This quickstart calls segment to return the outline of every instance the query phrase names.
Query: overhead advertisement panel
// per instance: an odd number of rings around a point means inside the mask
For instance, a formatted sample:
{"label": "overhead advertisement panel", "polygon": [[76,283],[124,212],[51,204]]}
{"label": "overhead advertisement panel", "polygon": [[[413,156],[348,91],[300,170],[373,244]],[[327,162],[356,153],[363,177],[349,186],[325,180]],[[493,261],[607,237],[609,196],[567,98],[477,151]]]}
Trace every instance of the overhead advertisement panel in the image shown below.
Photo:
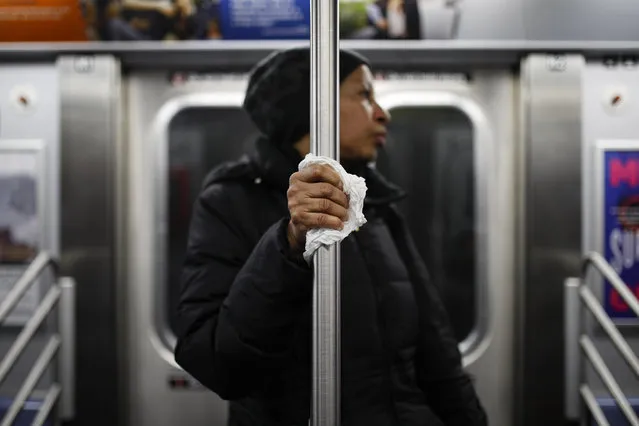
{"label": "overhead advertisement panel", "polygon": [[0,5],[0,42],[37,42],[48,41],[52,42],[73,41],[88,41],[85,14],[77,0],[1,0]]}
{"label": "overhead advertisement panel", "polygon": [[[310,0],[6,0],[0,4],[0,41],[142,41],[209,40],[213,39],[234,40],[307,40],[310,34]],[[340,0],[340,35],[342,39],[395,40],[418,39],[450,39],[457,38],[462,11],[460,0]]]}
{"label": "overhead advertisement panel", "polygon": [[308,39],[310,34],[310,0],[221,0],[219,13],[222,33],[225,39],[247,39],[251,40],[266,39]]}
{"label": "overhead advertisement panel", "polygon": [[[0,41],[23,41],[46,42],[69,41],[130,41],[243,40],[282,40],[309,39],[311,0],[1,0],[0,5]],[[342,40],[492,40],[637,41],[636,18],[639,14],[639,2],[624,0],[565,0],[550,2],[535,0],[339,0],[340,14],[340,36]]]}

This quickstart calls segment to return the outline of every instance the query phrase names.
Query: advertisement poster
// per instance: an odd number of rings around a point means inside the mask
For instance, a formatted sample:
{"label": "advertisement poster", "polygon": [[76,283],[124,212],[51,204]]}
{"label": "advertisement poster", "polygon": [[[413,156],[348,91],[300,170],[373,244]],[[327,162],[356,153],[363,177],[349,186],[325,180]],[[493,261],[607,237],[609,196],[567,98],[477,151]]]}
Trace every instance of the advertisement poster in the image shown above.
{"label": "advertisement poster", "polygon": [[220,27],[220,0],[174,0],[160,1],[138,0],[94,0],[89,8],[89,27],[93,29],[90,39],[105,41],[160,41],[222,39],[222,35]]}
{"label": "advertisement poster", "polygon": [[[6,0],[0,3],[0,42],[13,41],[53,42],[60,41],[132,41],[221,40],[307,40],[310,35],[310,0]],[[456,39],[461,13],[459,0],[340,0],[340,39]]]}
{"label": "advertisement poster", "polygon": [[221,0],[220,5],[220,12],[221,32],[224,39],[246,39],[250,40],[269,39],[308,39],[310,35],[310,0],[276,0],[272,1],[256,0]]}
{"label": "advertisement poster", "polygon": [[[40,226],[37,205],[37,184],[38,170],[37,158],[33,153],[11,152],[1,152],[0,157],[0,210],[0,301],[4,298],[37,254],[40,240]],[[6,320],[4,324],[13,325],[24,324],[31,316],[33,311],[39,302],[39,282],[35,282],[23,296],[17,306]]]}
{"label": "advertisement poster", "polygon": [[[213,40],[275,40],[308,39],[310,32],[310,0],[1,0],[0,5],[0,42],[13,41],[39,42],[82,41],[110,42]],[[340,16],[340,36],[342,40],[481,40],[634,41],[638,40],[636,18],[639,14],[639,2],[627,0],[567,0],[542,2],[538,0],[339,0]]]}
{"label": "advertisement poster", "polygon": [[457,38],[461,14],[460,0],[355,0],[349,1],[341,0],[340,5],[340,34],[342,39],[376,39],[409,40],[436,39],[453,39]]}
{"label": "advertisement poster", "polygon": [[161,41],[218,39],[222,38],[219,27],[220,0],[25,0],[2,0],[0,4],[0,42],[131,41]]}
{"label": "advertisement poster", "polygon": [[[603,201],[605,257],[622,279],[630,288],[635,295],[639,295],[639,151],[621,150],[608,150],[603,152],[604,170]],[[612,319],[636,319],[636,316],[608,281],[604,281],[604,307]]]}
{"label": "advertisement poster", "polygon": [[46,42],[87,41],[86,17],[78,0],[0,0],[0,42]]}

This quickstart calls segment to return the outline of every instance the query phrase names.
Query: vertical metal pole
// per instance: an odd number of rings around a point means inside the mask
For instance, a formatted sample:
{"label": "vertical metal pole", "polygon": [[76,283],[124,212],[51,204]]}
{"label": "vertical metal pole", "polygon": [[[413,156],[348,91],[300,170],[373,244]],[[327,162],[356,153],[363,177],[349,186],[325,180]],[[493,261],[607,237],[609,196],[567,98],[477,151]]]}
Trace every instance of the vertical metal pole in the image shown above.
{"label": "vertical metal pole", "polygon": [[59,311],[59,332],[62,343],[58,354],[59,364],[59,381],[61,388],[61,398],[59,408],[60,418],[64,420],[72,420],[75,416],[75,374],[74,370],[75,360],[75,282],[73,278],[67,277],[62,277],[59,279],[61,291],[61,299],[58,307]]}
{"label": "vertical metal pole", "polygon": [[[340,339],[339,244],[317,250],[314,259],[313,326],[313,380],[311,425],[316,426],[339,426],[340,392],[340,352],[339,345]],[[310,36],[311,54],[311,152],[316,155],[325,156],[339,160],[339,114],[339,89],[337,83],[339,64],[339,35],[338,0],[311,0],[311,32]]]}
{"label": "vertical metal pole", "polygon": [[[587,370],[588,363],[583,352],[581,344],[581,337],[584,335],[591,336],[591,331],[590,322],[591,316],[581,300],[580,290],[579,293],[579,302],[577,306],[578,330],[579,337],[577,342],[579,351],[578,366],[579,384],[580,388],[585,385],[589,385],[589,380]],[[591,410],[587,407],[583,397],[580,398],[579,426],[589,426],[593,424],[593,418]],[[583,273],[580,281],[580,285],[591,289],[592,277],[589,278],[587,274]]]}
{"label": "vertical metal pole", "polygon": [[567,419],[576,420],[580,418],[581,398],[580,390],[581,382],[581,371],[580,366],[581,350],[579,340],[581,336],[580,317],[580,306],[581,302],[579,293],[581,282],[579,278],[568,278],[564,284],[564,309],[565,331],[565,373],[566,377],[565,382],[565,414]]}

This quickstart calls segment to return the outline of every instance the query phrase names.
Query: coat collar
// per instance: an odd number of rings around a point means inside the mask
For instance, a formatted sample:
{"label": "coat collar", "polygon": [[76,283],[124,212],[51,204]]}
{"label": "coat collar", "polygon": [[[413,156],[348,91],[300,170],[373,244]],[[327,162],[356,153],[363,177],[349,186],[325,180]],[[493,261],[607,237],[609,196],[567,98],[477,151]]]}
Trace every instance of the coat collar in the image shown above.
{"label": "coat collar", "polygon": [[[288,189],[290,176],[297,171],[297,165],[303,158],[292,148],[279,148],[271,142],[264,138],[259,138],[249,156],[251,162],[256,168],[262,180],[279,190],[284,192]],[[368,189],[365,204],[372,206],[388,205],[403,199],[406,195],[405,191],[390,182],[372,166],[367,166],[357,173],[365,179]]]}

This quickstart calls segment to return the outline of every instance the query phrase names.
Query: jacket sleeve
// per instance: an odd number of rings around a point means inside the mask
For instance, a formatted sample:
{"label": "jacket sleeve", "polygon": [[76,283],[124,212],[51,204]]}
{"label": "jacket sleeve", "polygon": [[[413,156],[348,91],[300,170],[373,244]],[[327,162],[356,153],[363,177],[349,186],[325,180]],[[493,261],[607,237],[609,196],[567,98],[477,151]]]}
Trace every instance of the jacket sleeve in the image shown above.
{"label": "jacket sleeve", "polygon": [[228,207],[235,203],[219,186],[209,188],[197,201],[194,210],[183,272],[181,293],[178,305],[178,337],[175,352],[175,361],[197,380],[224,399],[237,399],[247,396],[265,380],[270,372],[274,372],[288,362],[290,344],[297,320],[310,306],[312,295],[312,270],[305,264],[294,259],[289,255],[286,234],[288,219],[284,218],[273,225],[261,238],[255,247],[251,247],[241,224],[252,219],[245,209]]}
{"label": "jacket sleeve", "polygon": [[420,333],[416,362],[417,378],[419,385],[426,395],[431,407],[447,426],[486,426],[488,422],[486,414],[476,393],[469,375],[464,371],[458,345],[447,313],[438,291],[429,278],[428,273],[406,225],[397,210],[393,209],[394,224],[390,226],[395,234],[399,249],[410,263],[409,268],[413,277],[415,296],[419,307]]}

